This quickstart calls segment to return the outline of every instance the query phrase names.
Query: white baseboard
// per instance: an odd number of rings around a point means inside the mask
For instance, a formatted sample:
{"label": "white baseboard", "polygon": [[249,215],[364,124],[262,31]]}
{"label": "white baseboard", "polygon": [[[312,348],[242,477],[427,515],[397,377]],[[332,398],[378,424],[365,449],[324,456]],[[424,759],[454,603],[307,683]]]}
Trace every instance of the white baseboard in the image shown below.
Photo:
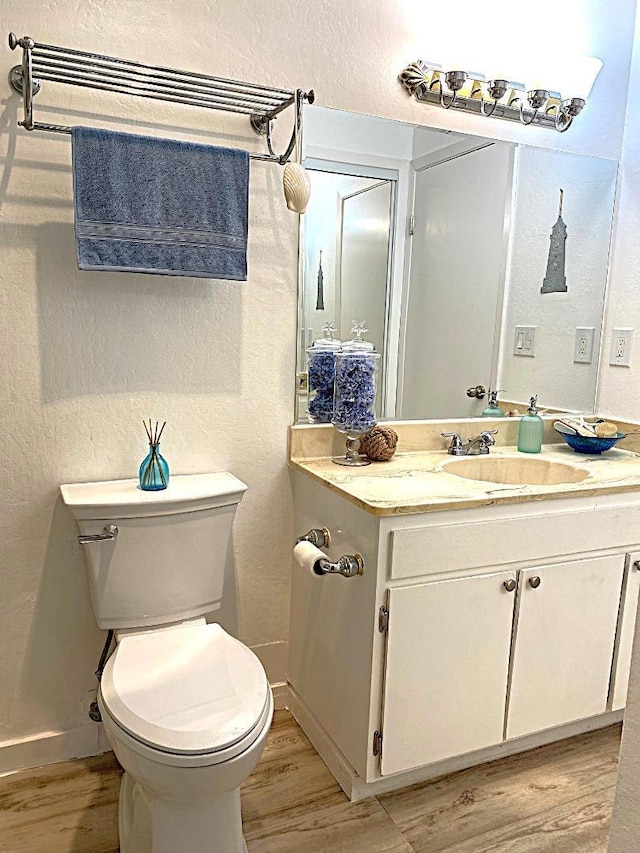
{"label": "white baseboard", "polygon": [[272,687],[286,682],[287,678],[288,643],[284,641],[276,641],[276,642],[261,644],[250,647],[260,660],[267,674],[267,677]]}
{"label": "white baseboard", "polygon": [[18,740],[6,742],[0,745],[0,777],[21,770],[104,753],[111,749],[101,724],[91,722],[85,725],[61,732],[49,732]]}
{"label": "white baseboard", "polygon": [[[342,789],[352,801],[365,798],[354,796],[354,789],[355,781],[361,779],[349,764],[317,719],[297,693],[294,688],[289,685],[289,708],[294,718],[303,730],[314,748],[335,778]],[[372,796],[372,794],[365,794],[365,796]]]}
{"label": "white baseboard", "polygon": [[274,701],[274,710],[278,710],[289,709],[290,705],[290,688],[287,682],[282,682],[280,683],[271,685]]}
{"label": "white baseboard", "polygon": [[[66,731],[44,733],[18,740],[0,743],[0,777],[23,770],[85,757],[102,754],[111,750],[102,724],[92,722]],[[279,710],[289,708],[290,687],[285,680],[271,685],[274,698],[274,709]]]}

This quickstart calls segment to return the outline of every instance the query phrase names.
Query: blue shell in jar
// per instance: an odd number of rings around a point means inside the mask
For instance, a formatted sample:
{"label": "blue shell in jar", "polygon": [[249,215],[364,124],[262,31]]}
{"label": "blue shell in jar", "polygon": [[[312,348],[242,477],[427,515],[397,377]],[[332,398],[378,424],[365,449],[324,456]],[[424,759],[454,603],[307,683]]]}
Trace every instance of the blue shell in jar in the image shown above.
{"label": "blue shell in jar", "polygon": [[369,431],[376,423],[375,410],[376,388],[375,376],[377,365],[377,357],[366,353],[342,353],[337,360],[336,370],[333,424],[339,430],[352,433],[363,433]]}
{"label": "blue shell in jar", "polygon": [[320,350],[315,353],[310,353],[308,364],[308,378],[309,400],[307,409],[310,420],[314,423],[331,423],[334,411],[333,399],[334,395],[335,365],[335,353],[327,350]]}

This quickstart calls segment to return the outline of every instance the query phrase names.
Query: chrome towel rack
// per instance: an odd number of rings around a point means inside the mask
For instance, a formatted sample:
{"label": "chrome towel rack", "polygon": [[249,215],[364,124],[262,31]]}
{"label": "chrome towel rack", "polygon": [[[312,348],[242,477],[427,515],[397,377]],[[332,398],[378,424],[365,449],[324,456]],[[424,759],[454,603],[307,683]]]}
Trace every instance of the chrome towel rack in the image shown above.
{"label": "chrome towel rack", "polygon": [[[250,159],[272,161],[284,165],[289,159],[302,128],[302,106],[305,100],[312,105],[315,97],[313,91],[289,90],[145,64],[135,61],[37,42],[29,36],[18,37],[10,32],[9,45],[12,50],[22,47],[22,64],[12,67],[10,74],[10,86],[23,97],[24,117],[18,124],[29,131],[37,130],[70,134],[72,127],[34,120],[33,98],[42,89],[42,80],[228,112],[248,114],[253,131],[265,136],[268,153],[250,153]],[[289,107],[294,107],[293,131],[285,151],[280,155],[273,149],[272,126],[274,118]]]}

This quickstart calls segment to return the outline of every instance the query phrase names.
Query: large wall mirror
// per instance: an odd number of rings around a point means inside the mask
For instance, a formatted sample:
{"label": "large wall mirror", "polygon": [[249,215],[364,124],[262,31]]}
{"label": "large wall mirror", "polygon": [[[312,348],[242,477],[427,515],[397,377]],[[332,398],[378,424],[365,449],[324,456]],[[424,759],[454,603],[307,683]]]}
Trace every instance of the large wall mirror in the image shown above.
{"label": "large wall mirror", "polygon": [[381,354],[377,417],[400,419],[480,416],[488,397],[469,397],[467,391],[477,387],[501,389],[500,398],[521,410],[531,395],[538,395],[540,405],[549,409],[592,412],[594,408],[617,169],[616,161],[513,144],[316,107],[306,107],[303,161],[311,176],[312,197],[301,227],[297,409],[300,422],[306,421],[306,350],[321,337],[325,323],[334,322],[338,340],[349,340],[353,321],[365,321],[369,338]]}

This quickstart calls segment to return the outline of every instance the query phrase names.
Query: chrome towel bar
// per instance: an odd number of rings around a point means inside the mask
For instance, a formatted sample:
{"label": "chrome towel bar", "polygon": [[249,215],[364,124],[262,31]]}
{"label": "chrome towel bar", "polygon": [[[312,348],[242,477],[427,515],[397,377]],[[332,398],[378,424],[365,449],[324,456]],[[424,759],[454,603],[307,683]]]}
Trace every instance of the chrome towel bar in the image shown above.
{"label": "chrome towel bar", "polygon": [[[266,137],[268,153],[250,153],[250,159],[272,161],[284,165],[289,159],[302,129],[302,102],[314,103],[314,91],[288,90],[159,66],[37,42],[29,36],[18,37],[10,32],[9,45],[12,50],[21,47],[23,52],[21,64],[12,68],[9,79],[13,89],[23,96],[24,118],[18,123],[28,131],[38,130],[70,134],[71,126],[34,121],[33,98],[42,89],[42,80],[151,99],[248,115],[254,131]],[[294,126],[290,140],[282,155],[273,150],[272,124],[277,115],[290,107],[294,107]]]}

